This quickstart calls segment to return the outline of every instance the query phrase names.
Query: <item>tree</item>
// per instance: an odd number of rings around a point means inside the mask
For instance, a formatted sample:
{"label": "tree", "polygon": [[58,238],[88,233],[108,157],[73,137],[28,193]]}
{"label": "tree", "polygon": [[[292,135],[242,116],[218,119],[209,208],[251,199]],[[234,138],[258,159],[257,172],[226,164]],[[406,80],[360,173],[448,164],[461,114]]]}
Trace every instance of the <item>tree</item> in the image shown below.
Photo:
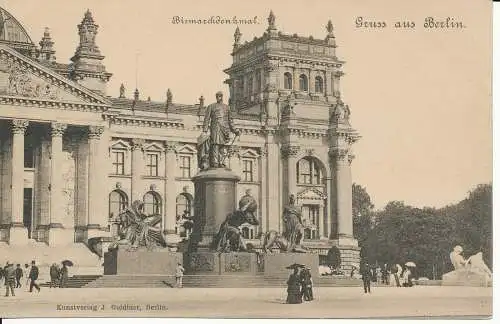
{"label": "tree", "polygon": [[327,256],[327,263],[330,267],[335,269],[340,267],[341,263],[341,256],[340,251],[337,246],[333,246],[333,247],[329,249]]}
{"label": "tree", "polygon": [[359,185],[354,183],[352,186],[352,202],[353,228],[353,234],[355,238],[362,242],[367,239],[368,233],[371,229],[372,225],[373,210],[374,206],[371,201],[371,198],[365,188]]}

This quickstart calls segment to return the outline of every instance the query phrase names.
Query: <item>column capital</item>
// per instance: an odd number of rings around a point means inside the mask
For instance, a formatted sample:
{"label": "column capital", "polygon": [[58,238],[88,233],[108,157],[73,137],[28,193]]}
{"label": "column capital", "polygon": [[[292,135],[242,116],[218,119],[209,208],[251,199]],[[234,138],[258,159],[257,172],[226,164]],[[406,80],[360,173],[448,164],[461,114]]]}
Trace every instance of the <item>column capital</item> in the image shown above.
{"label": "column capital", "polygon": [[345,148],[332,147],[329,151],[329,155],[332,160],[338,161],[342,161],[344,160],[347,155],[348,157],[349,150]]}
{"label": "column capital", "polygon": [[228,156],[230,157],[234,157],[239,156],[240,148],[240,146],[236,145],[230,145],[228,149]]}
{"label": "column capital", "polygon": [[355,155],[353,154],[348,154],[348,160],[349,164],[351,164],[355,157]]}
{"label": "column capital", "polygon": [[132,150],[136,150],[143,149],[145,142],[145,140],[143,139],[137,138],[133,138],[131,142],[132,146]]}
{"label": "column capital", "polygon": [[88,127],[88,135],[89,139],[100,139],[100,138],[104,131],[104,127],[102,126],[94,126],[92,125]]}
{"label": "column capital", "polygon": [[301,147],[297,145],[286,144],[281,146],[281,153],[283,158],[292,158],[296,156],[299,152],[301,148]]}
{"label": "column capital", "polygon": [[177,151],[178,142],[172,141],[165,141],[164,144],[166,153],[176,153]]}
{"label": "column capital", "polygon": [[62,136],[67,128],[67,124],[62,123],[52,122],[51,125],[51,136],[54,137],[58,137]]}
{"label": "column capital", "polygon": [[29,124],[29,122],[28,120],[20,119],[15,119],[13,120],[12,121],[12,132],[15,134],[24,134]]}

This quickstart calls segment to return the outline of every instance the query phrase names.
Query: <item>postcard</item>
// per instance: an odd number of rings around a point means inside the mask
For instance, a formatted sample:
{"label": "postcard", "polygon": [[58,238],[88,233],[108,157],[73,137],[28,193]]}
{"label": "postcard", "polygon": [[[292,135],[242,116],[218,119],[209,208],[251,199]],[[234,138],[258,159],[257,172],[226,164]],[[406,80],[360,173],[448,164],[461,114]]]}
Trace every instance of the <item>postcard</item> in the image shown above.
{"label": "postcard", "polygon": [[209,1],[113,0],[103,1],[5,0],[0,8],[0,318],[83,317],[322,318],[488,318],[492,316],[492,3],[485,0],[377,0]]}

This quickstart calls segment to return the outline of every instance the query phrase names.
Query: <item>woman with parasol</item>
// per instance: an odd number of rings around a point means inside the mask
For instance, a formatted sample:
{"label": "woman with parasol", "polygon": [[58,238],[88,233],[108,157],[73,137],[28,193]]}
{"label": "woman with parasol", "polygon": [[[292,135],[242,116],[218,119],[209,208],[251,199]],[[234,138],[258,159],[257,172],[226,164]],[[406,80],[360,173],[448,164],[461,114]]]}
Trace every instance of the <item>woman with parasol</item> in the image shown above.
{"label": "woman with parasol", "polygon": [[287,267],[287,269],[293,269],[293,273],[290,276],[287,282],[287,299],[286,304],[297,304],[302,303],[301,283],[301,279],[299,273],[299,269],[304,267],[304,265],[296,264],[296,263]]}
{"label": "woman with parasol", "polygon": [[68,268],[69,266],[73,266],[73,263],[69,260],[65,260],[61,262],[62,266],[61,271],[60,269],[60,274],[59,279],[60,277],[59,287],[61,288],[65,288],[67,287],[68,275]]}

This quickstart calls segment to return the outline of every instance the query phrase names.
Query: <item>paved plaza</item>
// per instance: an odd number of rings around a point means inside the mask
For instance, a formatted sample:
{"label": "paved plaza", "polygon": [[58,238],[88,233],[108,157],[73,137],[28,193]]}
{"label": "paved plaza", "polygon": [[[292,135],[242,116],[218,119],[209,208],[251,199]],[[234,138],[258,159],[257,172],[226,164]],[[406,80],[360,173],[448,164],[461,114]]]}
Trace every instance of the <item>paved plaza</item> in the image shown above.
{"label": "paved plaza", "polygon": [[[297,317],[332,318],[374,317],[378,318],[411,316],[415,317],[438,316],[442,317],[455,316],[482,317],[492,316],[492,288],[460,287],[417,286],[412,288],[381,287],[373,289],[372,295],[365,295],[360,287],[315,287],[315,301],[294,305],[285,304],[286,293],[284,288],[248,288],[244,289],[228,288],[183,288],[134,289],[128,288],[66,289],[43,289],[39,294],[18,290],[17,296],[8,298],[1,297],[0,308],[0,317],[84,317],[116,316],[125,317],[241,317],[249,318],[256,317],[272,318]],[[84,310],[71,310],[80,307]]]}

